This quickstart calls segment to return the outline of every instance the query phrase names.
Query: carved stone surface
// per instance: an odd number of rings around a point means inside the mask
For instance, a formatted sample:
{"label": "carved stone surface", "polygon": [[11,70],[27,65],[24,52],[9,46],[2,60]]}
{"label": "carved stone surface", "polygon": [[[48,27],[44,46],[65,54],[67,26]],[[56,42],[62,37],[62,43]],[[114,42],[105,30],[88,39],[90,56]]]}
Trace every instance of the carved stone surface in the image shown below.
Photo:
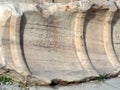
{"label": "carved stone surface", "polygon": [[49,84],[53,80],[62,80],[68,82],[76,81],[81,80],[85,78],[96,77],[100,74],[117,74],[120,70],[120,34],[120,18],[119,1],[95,0],[82,0],[78,1],[72,0],[48,0],[48,2],[43,0],[20,0],[16,1],[12,0],[8,3],[7,0],[0,0],[0,64],[1,68],[4,67],[7,69],[14,70],[23,76],[27,76],[30,75],[30,79],[29,83],[35,82],[37,77],[37,79],[40,84]]}

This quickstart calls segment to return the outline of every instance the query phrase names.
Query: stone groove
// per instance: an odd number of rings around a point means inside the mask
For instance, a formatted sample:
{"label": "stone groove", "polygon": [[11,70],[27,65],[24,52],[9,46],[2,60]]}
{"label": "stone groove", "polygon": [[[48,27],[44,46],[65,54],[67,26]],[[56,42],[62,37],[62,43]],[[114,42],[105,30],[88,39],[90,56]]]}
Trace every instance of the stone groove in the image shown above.
{"label": "stone groove", "polygon": [[20,41],[20,26],[21,16],[11,16],[10,27],[10,44],[12,57],[16,70],[20,73],[26,76],[26,75],[30,75],[30,71],[29,71],[27,66],[24,60],[24,58],[22,54],[22,53],[21,49],[22,51],[20,44],[21,46]]}
{"label": "stone groove", "polygon": [[113,43],[114,44],[113,42],[112,29],[113,26],[111,26],[112,24],[113,17],[116,11],[117,11],[117,7],[115,5],[111,5],[113,6],[110,6],[110,8],[107,12],[104,23],[105,24],[104,27],[103,37],[104,39],[104,45],[106,52],[107,56],[109,60],[113,66],[114,67],[117,69],[118,72],[120,68],[120,63],[115,51],[114,47]]}

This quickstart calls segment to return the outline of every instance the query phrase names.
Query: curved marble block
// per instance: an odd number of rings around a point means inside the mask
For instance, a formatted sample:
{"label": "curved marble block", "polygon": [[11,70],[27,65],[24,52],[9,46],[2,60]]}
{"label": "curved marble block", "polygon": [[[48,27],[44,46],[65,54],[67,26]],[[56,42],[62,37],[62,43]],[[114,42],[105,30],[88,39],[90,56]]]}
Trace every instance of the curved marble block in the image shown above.
{"label": "curved marble block", "polygon": [[[69,81],[74,81],[83,79],[89,77],[95,77],[101,74],[114,74],[120,71],[120,44],[119,46],[120,40],[120,17],[119,2],[108,1],[104,0],[100,3],[98,3],[98,0],[88,0],[72,1],[68,0],[68,3],[53,3],[45,2],[41,4],[37,3],[25,3],[9,2],[11,3],[5,2],[0,2],[0,65],[10,69],[13,69],[17,72],[24,76],[30,75],[49,80],[58,79]],[[55,0],[56,2],[59,0]]]}

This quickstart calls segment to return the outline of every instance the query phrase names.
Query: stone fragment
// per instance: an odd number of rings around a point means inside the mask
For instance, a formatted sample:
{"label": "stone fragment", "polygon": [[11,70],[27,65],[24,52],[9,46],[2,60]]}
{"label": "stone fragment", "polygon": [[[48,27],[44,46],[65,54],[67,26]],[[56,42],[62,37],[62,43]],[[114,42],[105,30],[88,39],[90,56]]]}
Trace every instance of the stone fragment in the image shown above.
{"label": "stone fragment", "polygon": [[[50,85],[53,81],[69,83],[76,82],[93,79],[94,78],[99,77],[99,75],[110,74],[110,75],[118,73],[120,70],[120,28],[120,10],[119,1],[109,0],[66,0],[23,0],[18,0],[14,1],[12,0],[8,1],[4,0],[0,0],[0,69],[1,67],[0,74],[12,77],[16,81],[22,81],[30,85]],[[6,72],[7,69],[11,72]],[[3,70],[1,69],[6,68]]]}

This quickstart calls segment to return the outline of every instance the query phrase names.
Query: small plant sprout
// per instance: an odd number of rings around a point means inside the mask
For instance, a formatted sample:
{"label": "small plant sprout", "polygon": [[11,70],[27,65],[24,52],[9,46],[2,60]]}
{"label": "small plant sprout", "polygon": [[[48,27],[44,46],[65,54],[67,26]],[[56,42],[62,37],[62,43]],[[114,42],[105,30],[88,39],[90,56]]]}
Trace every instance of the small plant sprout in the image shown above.
{"label": "small plant sprout", "polygon": [[11,81],[12,79],[10,77],[0,76],[0,82],[4,84],[6,84],[6,83]]}
{"label": "small plant sprout", "polygon": [[106,78],[106,74],[100,74],[98,78],[96,79],[100,82],[104,82]]}

